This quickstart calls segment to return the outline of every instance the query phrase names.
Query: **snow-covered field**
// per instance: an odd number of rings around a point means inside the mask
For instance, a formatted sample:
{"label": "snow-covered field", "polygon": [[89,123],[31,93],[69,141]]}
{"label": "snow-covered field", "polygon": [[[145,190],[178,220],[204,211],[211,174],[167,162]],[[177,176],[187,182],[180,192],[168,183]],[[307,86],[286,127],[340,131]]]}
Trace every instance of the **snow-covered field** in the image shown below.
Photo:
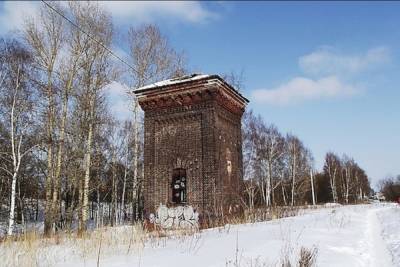
{"label": "snow-covered field", "polygon": [[[71,248],[71,244],[54,245],[40,250],[47,253],[47,264],[40,264],[40,258],[38,266],[62,266],[66,267],[93,266],[191,266],[280,266],[281,259],[289,258],[295,264],[301,247],[317,250],[316,266],[400,266],[400,207],[393,204],[372,204],[362,205],[331,207],[314,210],[305,210],[301,215],[260,223],[240,225],[230,225],[220,228],[204,230],[193,235],[153,239],[145,241],[142,248],[137,246],[129,248],[126,240],[119,247],[118,242],[112,245],[112,252],[108,251],[111,247],[103,243],[100,248],[100,242],[93,242],[93,250],[101,252],[83,258],[76,250]],[[119,238],[127,238],[125,235]]]}

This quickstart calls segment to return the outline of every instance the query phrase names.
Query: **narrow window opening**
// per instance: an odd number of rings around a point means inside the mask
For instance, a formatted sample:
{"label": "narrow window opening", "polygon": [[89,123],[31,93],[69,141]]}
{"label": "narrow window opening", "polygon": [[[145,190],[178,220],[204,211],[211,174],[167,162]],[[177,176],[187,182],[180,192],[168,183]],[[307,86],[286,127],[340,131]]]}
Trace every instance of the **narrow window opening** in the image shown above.
{"label": "narrow window opening", "polygon": [[187,182],[186,184],[187,179],[186,174],[186,170],[181,168],[178,168],[173,170],[172,183],[171,185],[172,189],[172,202],[176,204],[186,203],[186,188]]}

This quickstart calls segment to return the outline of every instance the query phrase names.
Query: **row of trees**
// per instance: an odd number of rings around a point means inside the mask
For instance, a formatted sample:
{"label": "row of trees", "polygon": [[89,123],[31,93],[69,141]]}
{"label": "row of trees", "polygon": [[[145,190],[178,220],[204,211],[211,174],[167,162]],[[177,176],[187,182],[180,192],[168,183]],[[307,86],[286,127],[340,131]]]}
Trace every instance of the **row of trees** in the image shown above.
{"label": "row of trees", "polygon": [[346,203],[361,201],[370,194],[371,190],[368,177],[365,172],[353,159],[346,155],[340,158],[339,156],[331,152],[327,152],[325,159],[325,162],[323,172],[321,175],[325,181],[329,181],[329,185],[328,187],[331,194],[331,200],[336,203],[339,202],[348,204]]}
{"label": "row of trees", "polygon": [[325,163],[322,172],[317,172],[314,167],[314,160],[311,152],[298,137],[292,134],[283,135],[276,126],[266,124],[260,116],[255,116],[251,111],[245,114],[243,121],[243,153],[244,173],[246,189],[246,204],[251,209],[256,206],[293,205],[310,203],[315,204],[319,202],[352,203],[363,200],[371,191],[369,180],[364,170],[351,158],[345,155],[341,158],[331,152],[326,154]]}
{"label": "row of trees", "polygon": [[111,16],[95,2],[43,3],[39,16],[27,19],[23,30],[19,34],[0,40],[0,198],[1,218],[8,218],[8,234],[12,235],[16,218],[23,222],[28,211],[30,219],[44,220],[44,231],[47,236],[60,228],[72,227],[74,222],[78,222],[79,233],[85,231],[89,217],[94,218],[97,224],[104,222],[115,224],[124,220],[135,220],[139,217],[142,170],[142,120],[137,101],[132,98],[131,119],[122,122],[111,114],[106,97],[107,86],[113,81],[125,82],[133,89],[155,81],[181,75],[185,72],[184,56],[174,50],[155,25],[145,25],[130,29],[125,35],[129,48],[128,67],[115,60],[110,49],[116,37]]}
{"label": "row of trees", "polygon": [[387,177],[380,182],[379,187],[380,191],[383,195],[387,201],[396,201],[400,203],[400,175],[395,176],[397,177],[390,177],[392,176]]}

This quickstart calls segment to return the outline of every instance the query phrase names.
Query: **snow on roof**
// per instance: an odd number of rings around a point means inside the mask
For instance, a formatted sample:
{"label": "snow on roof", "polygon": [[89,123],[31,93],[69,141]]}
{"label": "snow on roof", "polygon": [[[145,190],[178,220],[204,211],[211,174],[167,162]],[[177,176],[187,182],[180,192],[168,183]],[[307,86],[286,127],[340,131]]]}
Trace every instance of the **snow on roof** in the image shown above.
{"label": "snow on roof", "polygon": [[151,84],[141,87],[135,90],[135,91],[139,91],[147,89],[153,88],[170,85],[182,83],[190,81],[198,80],[209,77],[212,75],[200,74],[190,74],[192,75],[188,75],[176,78],[169,79],[161,81]]}

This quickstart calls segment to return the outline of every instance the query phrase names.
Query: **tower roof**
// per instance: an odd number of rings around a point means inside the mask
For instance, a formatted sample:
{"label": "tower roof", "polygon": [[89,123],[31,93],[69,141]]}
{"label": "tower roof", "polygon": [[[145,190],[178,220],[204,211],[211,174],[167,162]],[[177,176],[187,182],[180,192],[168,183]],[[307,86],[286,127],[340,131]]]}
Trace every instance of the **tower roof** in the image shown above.
{"label": "tower roof", "polygon": [[231,90],[247,104],[249,100],[239,93],[233,86],[229,84],[222,78],[218,75],[214,74],[211,75],[207,74],[201,74],[195,73],[193,74],[187,75],[175,78],[165,80],[150,84],[139,88],[134,90],[133,92],[136,96],[140,97],[151,93],[155,91],[165,90],[168,90],[169,88],[178,86],[182,85],[182,88],[184,88],[183,85],[189,85],[198,81],[210,81],[208,82],[217,81],[221,82]]}
{"label": "tower roof", "polygon": [[237,90],[218,75],[194,74],[166,80],[158,82],[136,89],[133,92],[137,97],[141,106],[144,110],[148,110],[176,106],[187,106],[207,100],[214,99],[223,106],[233,112],[242,113],[249,100],[239,93]]}

